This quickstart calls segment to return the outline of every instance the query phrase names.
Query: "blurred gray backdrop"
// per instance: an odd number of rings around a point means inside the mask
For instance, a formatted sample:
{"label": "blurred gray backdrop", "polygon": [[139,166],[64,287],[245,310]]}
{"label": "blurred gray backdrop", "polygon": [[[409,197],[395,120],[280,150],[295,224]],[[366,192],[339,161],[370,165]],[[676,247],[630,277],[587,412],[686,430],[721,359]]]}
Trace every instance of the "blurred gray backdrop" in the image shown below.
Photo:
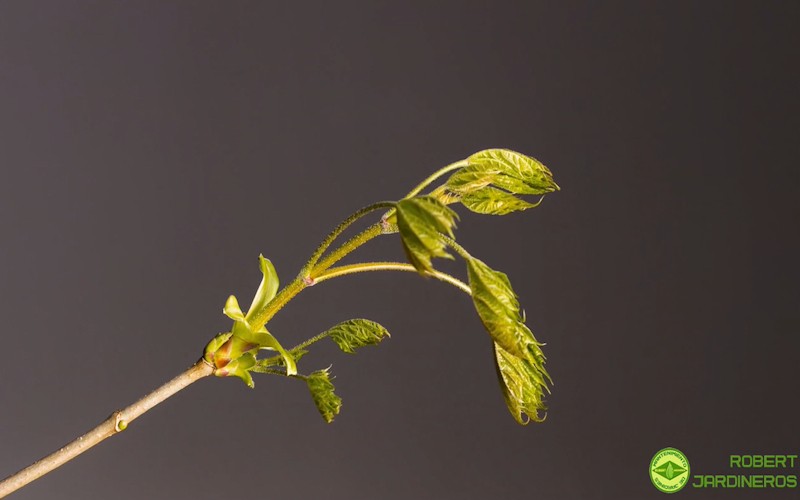
{"label": "blurred gray backdrop", "polygon": [[[230,293],[248,303],[260,280],[258,253],[272,259],[284,284],[290,281],[325,234],[354,210],[375,201],[398,199],[433,170],[488,147],[505,147],[534,156],[550,167],[563,191],[546,197],[540,208],[499,218],[462,212],[457,238],[478,257],[511,277],[555,380],[546,423],[520,427],[505,409],[492,366],[489,342],[469,299],[457,289],[407,273],[349,276],[306,290],[271,322],[270,330],[289,346],[348,318],[366,317],[387,326],[393,338],[350,357],[326,341],[300,363],[306,372],[331,365],[343,410],[331,426],[322,421],[303,382],[258,375],[254,391],[235,379],[204,379],[139,419],[126,431],[15,494],[14,499],[262,498],[267,499],[658,499],[646,469],[655,452],[670,445],[686,453],[696,473],[726,474],[729,454],[798,454],[798,187],[797,5],[789,2],[240,2],[179,1],[95,2],[6,0],[0,6],[0,476],[5,477],[58,448],[192,364],[210,337],[231,327],[221,308]],[[687,487],[681,498],[794,498],[796,490],[698,490]],[[358,251],[348,261],[404,258],[397,236],[386,236]],[[464,277],[461,263],[436,262]]]}

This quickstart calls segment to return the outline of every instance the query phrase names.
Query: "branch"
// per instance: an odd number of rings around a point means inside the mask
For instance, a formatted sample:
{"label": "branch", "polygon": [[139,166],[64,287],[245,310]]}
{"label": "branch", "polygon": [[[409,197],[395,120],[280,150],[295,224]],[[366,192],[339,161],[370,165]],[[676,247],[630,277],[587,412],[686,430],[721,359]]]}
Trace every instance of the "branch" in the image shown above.
{"label": "branch", "polygon": [[[362,272],[377,271],[400,271],[419,272],[412,264],[393,262],[373,262],[371,263],[364,263],[341,266],[329,269],[316,278],[314,282],[318,283],[325,280],[340,276]],[[436,271],[431,274],[435,278],[448,283],[471,295],[471,290],[469,286],[456,278],[445,273]]]}
{"label": "branch", "polygon": [[64,464],[104,440],[124,430],[134,420],[152,408],[199,379],[209,376],[213,373],[214,369],[206,360],[201,359],[186,371],[126,408],[115,412],[102,423],[90,431],[55,452],[0,482],[0,499]]}

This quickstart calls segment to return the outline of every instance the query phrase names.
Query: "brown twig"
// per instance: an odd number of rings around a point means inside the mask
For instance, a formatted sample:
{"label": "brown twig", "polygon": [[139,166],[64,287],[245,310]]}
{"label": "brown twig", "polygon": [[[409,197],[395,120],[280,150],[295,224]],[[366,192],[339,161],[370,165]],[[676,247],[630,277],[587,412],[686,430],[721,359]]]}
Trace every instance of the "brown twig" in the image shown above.
{"label": "brown twig", "polygon": [[64,464],[105,439],[122,431],[134,420],[152,408],[192,383],[213,373],[214,367],[202,358],[186,371],[126,408],[115,412],[102,423],[82,436],[53,453],[0,482],[0,499]]}

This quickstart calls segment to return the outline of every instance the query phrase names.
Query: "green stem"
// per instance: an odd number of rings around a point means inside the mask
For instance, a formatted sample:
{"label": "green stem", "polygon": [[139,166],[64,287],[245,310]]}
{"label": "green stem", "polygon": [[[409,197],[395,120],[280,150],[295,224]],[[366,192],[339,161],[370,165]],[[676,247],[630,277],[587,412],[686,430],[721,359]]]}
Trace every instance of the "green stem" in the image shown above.
{"label": "green stem", "polygon": [[[267,323],[274,315],[303,289],[317,282],[319,277],[333,265],[354,250],[368,241],[382,234],[393,232],[393,228],[385,223],[385,219],[394,213],[396,202],[381,202],[366,207],[351,215],[326,237],[303,268],[297,278],[284,288],[267,304],[260,311],[256,311],[248,321],[254,328],[259,328]],[[361,217],[373,211],[388,207],[393,207],[383,216],[382,221],[371,226],[349,240],[336,250],[320,261],[321,256],[332,243],[348,226]],[[427,178],[409,193],[406,198],[413,197],[438,178],[449,172],[468,165],[468,160],[463,160],[442,168]]]}
{"label": "green stem", "polygon": [[[392,230],[388,226],[384,230],[384,224],[380,222],[373,225],[352,238],[317,264],[313,264],[330,244],[336,236],[342,232],[346,226],[365,213],[392,205],[392,201],[376,204],[361,210],[344,222],[323,242],[295,280],[279,291],[277,295],[259,311],[255,312],[248,322],[257,329],[266,324],[277,312],[306,287],[314,284],[319,273],[323,272],[349,253],[373,238]],[[309,271],[309,263],[313,266]]]}
{"label": "green stem", "polygon": [[254,313],[248,321],[254,331],[263,326],[285,305],[309,284],[299,275],[296,279],[279,291],[277,295],[260,310]]}
{"label": "green stem", "polygon": [[[469,165],[469,161],[465,159],[442,168],[434,173],[423,181],[410,192],[402,199],[408,199],[418,194],[426,187],[445,174],[457,169],[465,167]],[[382,217],[385,219],[395,213],[395,209],[391,209]]]}
{"label": "green stem", "polygon": [[419,193],[434,181],[445,174],[458,169],[469,165],[469,161],[465,159],[442,168],[427,178],[410,192],[404,199],[411,198]]}
{"label": "green stem", "polygon": [[361,217],[371,212],[384,208],[396,206],[394,202],[380,202],[368,206],[356,212],[341,223],[333,230],[319,246],[307,263],[300,272],[300,276],[305,277],[309,277],[312,269],[324,252],[337,237],[351,224]]}
{"label": "green stem", "polygon": [[251,371],[258,373],[270,374],[284,376],[282,377],[294,378],[303,380],[307,380],[308,377],[300,374],[288,375],[283,371],[275,369],[268,368],[254,367]]}
{"label": "green stem", "polygon": [[309,277],[316,282],[317,277],[345,256],[368,241],[384,233],[383,223],[379,222],[369,227],[365,230],[349,240],[336,250],[332,252],[315,266],[311,272]]}
{"label": "green stem", "polygon": [[445,235],[440,234],[440,238],[452,248],[463,258],[466,260],[472,259],[472,256],[459,244],[453,239]]}
{"label": "green stem", "polygon": [[329,332],[323,332],[293,347],[290,351],[293,351],[305,348],[312,344],[329,336]]}
{"label": "green stem", "polygon": [[[314,279],[314,283],[318,283],[330,279],[341,276],[363,272],[376,271],[399,271],[418,272],[416,268],[410,264],[397,262],[371,262],[341,266],[331,269],[326,270]],[[471,290],[469,286],[451,275],[438,271],[434,271],[433,276],[438,279],[448,283],[471,295]],[[258,362],[263,364],[258,371],[261,373],[272,373],[286,376],[285,372],[278,370],[271,370],[266,367],[273,365],[269,362],[274,360],[276,366],[280,361],[282,356],[275,356],[272,358],[266,358]],[[289,349],[290,353],[306,347],[329,336],[329,332],[323,332]]]}
{"label": "green stem", "polygon": [[[329,336],[329,332],[323,332],[295,346],[288,350],[288,352],[293,353]],[[277,355],[272,357],[259,360],[259,364],[264,367],[271,366],[275,366],[279,364],[283,359],[282,355]]]}
{"label": "green stem", "polygon": [[[336,277],[363,272],[374,271],[387,271],[391,270],[398,271],[419,272],[412,264],[393,262],[373,262],[371,263],[364,263],[341,266],[327,270],[315,279],[316,283]],[[450,275],[435,270],[431,276],[448,283],[471,295],[471,290],[469,286],[456,278]]]}

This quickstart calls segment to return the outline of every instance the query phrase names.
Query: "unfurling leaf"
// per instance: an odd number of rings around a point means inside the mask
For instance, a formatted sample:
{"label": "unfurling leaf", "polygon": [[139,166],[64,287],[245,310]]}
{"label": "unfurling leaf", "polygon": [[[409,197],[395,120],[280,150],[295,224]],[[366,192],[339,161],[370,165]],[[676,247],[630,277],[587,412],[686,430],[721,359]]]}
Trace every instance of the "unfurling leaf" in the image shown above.
{"label": "unfurling leaf", "polygon": [[421,274],[425,275],[434,271],[430,261],[432,257],[453,258],[450,254],[445,251],[446,245],[440,237],[440,233],[447,234],[452,238],[457,214],[437,199],[430,196],[420,196],[397,202],[397,216],[398,226],[404,250],[410,262]]}
{"label": "unfurling leaf", "polygon": [[320,413],[327,423],[331,423],[333,419],[339,412],[341,405],[341,399],[334,394],[334,387],[330,380],[334,377],[329,377],[328,369],[313,372],[308,376],[306,380],[313,399]]}
{"label": "unfurling leaf", "polygon": [[[244,324],[238,321],[233,329],[233,336],[219,352],[221,353],[225,351],[230,360],[234,360],[246,353],[256,354],[260,348],[260,344],[254,340],[250,335],[240,335],[242,330],[250,332],[242,325]],[[224,347],[230,346],[227,350]]]}
{"label": "unfurling leaf", "polygon": [[546,194],[560,189],[553,181],[551,172],[543,164],[532,158],[506,149],[491,149],[476,153],[468,158],[469,165],[453,173],[444,186],[445,191],[435,191],[440,199],[446,203],[443,197],[447,192],[452,193],[451,198],[458,196],[463,205],[471,211],[484,214],[503,215],[511,212],[535,207],[540,203],[532,204],[513,196],[513,194]]}
{"label": "unfurling leaf", "polygon": [[381,325],[372,321],[364,319],[351,319],[335,326],[327,332],[330,337],[340,348],[344,353],[355,354],[355,349],[365,346],[376,345],[385,337],[390,337],[388,331]]}
{"label": "unfurling leaf", "polygon": [[429,196],[434,197],[442,203],[447,205],[459,202],[461,198],[459,194],[452,192],[447,189],[446,185],[442,185],[437,188],[430,193]]}
{"label": "unfurling leaf", "polygon": [[529,203],[507,192],[491,187],[485,187],[477,191],[468,193],[462,196],[461,201],[464,206],[470,210],[477,213],[495,215],[504,215],[514,211],[520,211],[536,207],[541,201],[535,204]]}
{"label": "unfurling leaf", "polygon": [[521,359],[508,353],[494,342],[494,360],[498,378],[503,396],[509,410],[514,417],[520,424],[525,425],[531,420],[538,422],[544,421],[544,417],[539,418],[538,411],[547,409],[543,402],[544,391],[549,392],[546,380],[552,381],[544,368],[544,356],[539,348],[539,344],[529,344],[525,358]]}
{"label": "unfurling leaf", "polygon": [[445,185],[449,191],[456,193],[467,194],[481,189],[493,183],[496,177],[501,176],[499,169],[489,169],[478,166],[467,166],[457,171],[450,177]]}
{"label": "unfurling leaf", "polygon": [[204,359],[210,363],[213,363],[215,354],[219,348],[223,346],[230,338],[232,336],[232,332],[228,332],[224,333],[221,333],[214,337],[207,345],[204,350]]}
{"label": "unfurling leaf", "polygon": [[[296,365],[303,356],[309,352],[308,350],[298,349],[289,352]],[[281,357],[278,363],[279,366],[286,366],[286,362],[285,358]]]}
{"label": "unfurling leaf", "polygon": [[279,286],[279,282],[276,271],[271,261],[260,255],[259,258],[260,268],[263,275],[262,281],[256,293],[246,316],[249,320],[253,314],[261,309],[275,297]]}
{"label": "unfurling leaf", "polygon": [[286,367],[287,375],[294,375],[297,373],[296,362],[293,356],[286,350],[281,345],[274,336],[273,336],[262,326],[255,334],[258,343],[260,348],[272,350],[279,352],[283,360]]}
{"label": "unfurling leaf", "polygon": [[246,353],[231,361],[222,368],[215,370],[215,375],[219,377],[225,377],[234,376],[242,379],[250,388],[254,388],[254,383],[250,374],[249,370],[255,366],[256,362],[255,356],[251,353]]}
{"label": "unfurling leaf", "polygon": [[468,258],[467,263],[468,275],[473,301],[481,321],[494,342],[498,343],[503,349],[520,358],[525,357],[526,345],[537,342],[531,332],[522,321],[517,297],[506,275],[490,268],[483,262],[475,258]]}
{"label": "unfurling leaf", "polygon": [[[286,365],[285,359],[280,355],[272,357],[258,360],[257,367],[266,368],[277,366],[279,367],[281,366],[285,367]],[[292,357],[296,363],[306,354],[310,351],[307,350],[299,349],[294,349],[289,351],[289,353]]]}
{"label": "unfurling leaf", "polygon": [[492,180],[491,184],[516,194],[546,194],[560,189],[552,178],[552,174],[547,167],[535,159],[507,149],[489,149],[474,154],[468,158],[469,166],[453,175],[458,174],[468,169],[473,169],[495,173],[496,177]]}
{"label": "unfurling leaf", "polygon": [[[286,367],[287,376],[297,374],[294,357],[284,349],[278,341],[266,329],[263,325],[252,325],[247,320],[275,297],[279,284],[277,274],[271,262],[260,254],[259,259],[263,278],[249,309],[247,316],[243,314],[235,296],[231,295],[226,302],[223,313],[235,321],[233,327],[223,342],[219,335],[207,346],[203,356],[208,360],[214,362],[218,374],[223,368],[230,372],[235,367],[234,362],[246,355],[255,355],[259,349],[269,349],[279,352]],[[250,374],[242,375],[236,374],[251,385]],[[256,364],[253,356],[253,363],[247,369]],[[245,361],[250,364],[249,358]]]}
{"label": "unfurling leaf", "polygon": [[227,300],[223,310],[224,314],[235,321],[245,321],[245,317],[241,310],[237,300],[235,296],[231,295]]}
{"label": "unfurling leaf", "polygon": [[471,258],[467,260],[470,287],[476,309],[487,331],[493,340],[495,364],[503,395],[509,410],[517,421],[525,426],[529,420],[542,421],[538,414],[538,410],[547,410],[542,401],[545,389],[549,392],[547,381],[552,381],[544,368],[545,358],[539,343],[524,322],[524,317],[520,315],[520,310],[517,298],[506,275],[490,268],[479,259]]}

